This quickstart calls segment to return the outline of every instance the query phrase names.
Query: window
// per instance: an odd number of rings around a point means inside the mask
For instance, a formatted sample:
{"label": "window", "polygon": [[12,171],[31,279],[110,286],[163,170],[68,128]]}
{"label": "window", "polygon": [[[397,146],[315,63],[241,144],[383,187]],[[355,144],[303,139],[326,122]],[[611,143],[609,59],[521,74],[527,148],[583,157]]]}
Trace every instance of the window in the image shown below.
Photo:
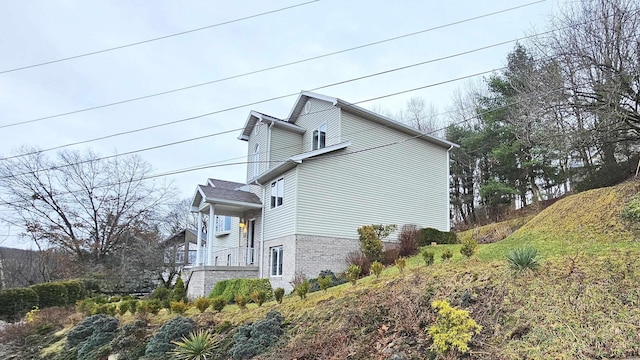
{"label": "window", "polygon": [[194,264],[196,263],[196,259],[197,251],[193,250],[189,250],[188,257],[188,263],[190,264]]}
{"label": "window", "polygon": [[183,250],[179,250],[176,254],[176,264],[180,264],[184,263],[184,254]]}
{"label": "window", "polygon": [[259,133],[261,123],[259,120],[254,126],[254,133],[257,134]]}
{"label": "window", "polygon": [[315,150],[323,148],[326,146],[326,138],[327,124],[325,123],[319,126],[319,128],[313,132],[313,150]]}
{"label": "window", "polygon": [[254,149],[253,162],[253,177],[255,177],[258,175],[259,171],[259,144],[256,144]]}
{"label": "window", "polygon": [[228,254],[227,257],[227,266],[231,266],[231,254]]}
{"label": "window", "polygon": [[271,270],[270,272],[271,276],[282,276],[283,270],[283,246],[277,246],[279,247],[274,247],[270,249],[271,259]]}
{"label": "window", "polygon": [[283,205],[284,185],[284,178],[281,178],[271,183],[271,207],[272,209]]}
{"label": "window", "polygon": [[215,231],[216,235],[217,233],[230,232],[231,228],[231,217],[229,216],[216,216],[215,219]]}

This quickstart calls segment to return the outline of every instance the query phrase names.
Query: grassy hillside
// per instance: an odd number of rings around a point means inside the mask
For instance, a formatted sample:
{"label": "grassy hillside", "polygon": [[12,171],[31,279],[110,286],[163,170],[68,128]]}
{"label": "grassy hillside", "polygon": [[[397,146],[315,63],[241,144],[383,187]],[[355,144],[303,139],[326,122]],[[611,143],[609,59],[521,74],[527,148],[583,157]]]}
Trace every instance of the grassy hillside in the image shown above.
{"label": "grassy hillside", "polygon": [[[614,187],[594,190],[571,196],[559,201],[535,216],[517,223],[496,224],[459,234],[464,237],[507,234],[503,241],[479,246],[477,257],[466,259],[459,254],[460,245],[440,245],[427,248],[436,252],[436,264],[427,267],[419,256],[410,258],[403,274],[394,267],[386,268],[379,279],[372,276],[359,280],[355,286],[344,284],[324,292],[310,293],[305,301],[288,295],[282,304],[270,302],[259,308],[251,303],[246,311],[230,304],[220,313],[197,314],[194,308],[187,313],[202,327],[212,328],[228,322],[232,327],[263,318],[270,309],[279,310],[286,320],[285,332],[278,344],[257,358],[267,359],[421,359],[438,357],[430,351],[432,340],[426,332],[437,317],[431,306],[432,300],[447,300],[458,309],[464,309],[483,329],[471,339],[469,355],[449,354],[450,358],[466,357],[473,359],[569,359],[622,358],[640,355],[640,266],[637,260],[640,255],[640,247],[634,234],[620,220],[620,213],[625,203],[640,191],[640,182],[630,182]],[[543,262],[539,270],[515,276],[503,260],[508,251],[528,245],[539,250]],[[21,358],[37,358],[25,354],[49,354],[50,360],[63,352],[61,338],[47,348],[23,352]],[[172,315],[162,313],[150,319],[149,334]],[[452,249],[455,257],[449,262],[442,262],[440,255],[444,249]],[[134,318],[127,313],[120,322],[131,322]]]}

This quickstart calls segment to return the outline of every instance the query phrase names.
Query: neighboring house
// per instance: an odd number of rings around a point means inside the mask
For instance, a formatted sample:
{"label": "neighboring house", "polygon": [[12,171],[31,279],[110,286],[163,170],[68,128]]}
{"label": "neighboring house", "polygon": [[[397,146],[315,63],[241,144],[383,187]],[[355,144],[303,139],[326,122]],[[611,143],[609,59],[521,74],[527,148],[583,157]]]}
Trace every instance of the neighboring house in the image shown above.
{"label": "neighboring house", "polygon": [[[244,277],[269,278],[273,286],[291,290],[290,281],[297,272],[315,278],[320,271],[327,269],[337,272],[345,270],[345,254],[359,248],[357,228],[367,224],[415,224],[421,227],[432,227],[445,231],[449,231],[449,151],[457,145],[420,132],[403,124],[339,99],[304,91],[297,99],[289,116],[284,120],[252,110],[239,137],[248,144],[246,184],[213,179],[197,187],[192,204],[192,211],[197,213],[200,225],[205,218],[215,222],[216,216],[229,216],[237,220],[227,237],[220,237],[209,231],[196,240],[202,261],[190,270],[189,297],[207,294],[215,282],[225,278]],[[220,262],[223,253],[235,260],[228,266]],[[397,234],[392,234],[389,240],[395,241]]]}

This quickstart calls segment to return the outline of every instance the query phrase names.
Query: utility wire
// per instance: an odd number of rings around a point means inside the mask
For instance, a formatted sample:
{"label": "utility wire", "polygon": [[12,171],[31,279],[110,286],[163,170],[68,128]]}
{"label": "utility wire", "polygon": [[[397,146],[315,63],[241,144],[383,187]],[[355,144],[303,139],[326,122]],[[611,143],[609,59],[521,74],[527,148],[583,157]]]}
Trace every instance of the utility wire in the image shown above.
{"label": "utility wire", "polygon": [[54,60],[19,67],[0,71],[0,74],[3,74],[52,64],[80,58],[108,52],[153,42],[170,38],[184,35],[229,24],[258,17],[283,11],[317,2],[321,0],[313,0],[265,12],[252,15],[223,22],[198,28],[193,29],[158,37],[109,48]]}
{"label": "utility wire", "polygon": [[0,129],[10,127],[47,120],[70,115],[132,102],[177,92],[234,79],[289,66],[323,58],[388,42],[389,42],[416,35],[464,23],[483,18],[518,9],[540,3],[547,0],[538,0],[536,1],[470,18],[406,34],[348,48],[312,57],[281,64],[231,76],[188,86],[123,100],[67,112],[23,121],[0,125]]}
{"label": "utility wire", "polygon": [[[4,160],[46,152],[63,148],[97,141],[120,136],[139,132],[193,120],[204,117],[242,108],[297,95],[300,93],[296,92],[282,95],[254,102],[223,109],[173,121],[157,124],[150,126],[112,134],[86,140],[61,145],[41,150],[14,155],[2,158],[0,160]],[[501,42],[445,56],[387,70],[366,75],[341,81],[328,84],[313,88],[307,91],[315,91],[330,87],[344,84],[407,69],[423,65],[445,60],[500,46],[511,43],[528,39],[565,29],[561,28]],[[215,136],[214,133],[206,137]],[[455,79],[451,81],[456,81],[461,79]],[[200,138],[194,138],[195,141]]]}

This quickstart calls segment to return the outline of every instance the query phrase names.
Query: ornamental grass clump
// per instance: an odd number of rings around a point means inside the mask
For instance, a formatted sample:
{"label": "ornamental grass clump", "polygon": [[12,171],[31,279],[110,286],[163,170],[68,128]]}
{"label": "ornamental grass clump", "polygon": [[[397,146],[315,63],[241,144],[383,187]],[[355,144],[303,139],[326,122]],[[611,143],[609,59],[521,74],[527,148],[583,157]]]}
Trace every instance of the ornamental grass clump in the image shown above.
{"label": "ornamental grass clump", "polygon": [[538,269],[539,263],[537,257],[537,251],[535,248],[527,247],[511,250],[506,256],[506,260],[509,267],[515,274],[519,274],[528,271],[534,271]]}
{"label": "ornamental grass clump", "polygon": [[177,347],[170,352],[172,359],[181,360],[205,360],[212,359],[218,346],[219,340],[216,336],[212,335],[209,331],[201,329],[195,332],[191,332],[188,336],[183,337],[180,341],[171,341]]}

